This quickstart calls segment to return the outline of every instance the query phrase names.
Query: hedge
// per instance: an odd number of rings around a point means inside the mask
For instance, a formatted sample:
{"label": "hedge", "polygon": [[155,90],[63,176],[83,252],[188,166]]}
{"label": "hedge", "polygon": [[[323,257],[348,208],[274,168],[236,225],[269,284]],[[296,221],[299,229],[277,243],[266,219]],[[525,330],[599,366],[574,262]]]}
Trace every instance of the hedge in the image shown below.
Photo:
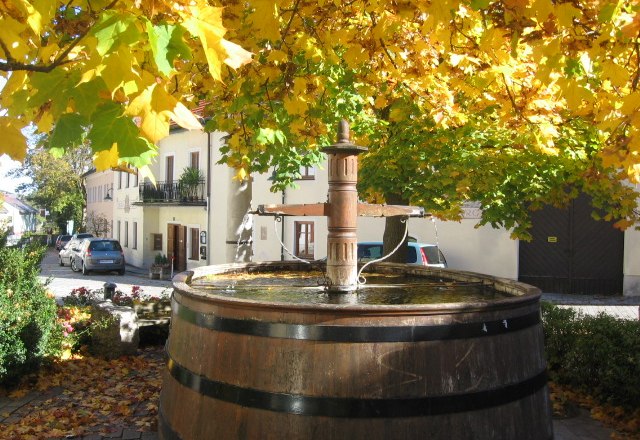
{"label": "hedge", "polygon": [[0,384],[10,384],[23,375],[38,368],[44,360],[61,352],[62,328],[57,322],[57,310],[55,299],[47,294],[45,287],[39,280],[40,263],[44,255],[44,248],[29,246],[24,249],[10,248],[0,248],[0,311]]}
{"label": "hedge", "polygon": [[632,408],[640,407],[640,321],[618,319],[605,314],[594,316],[584,316],[573,310],[559,307],[543,303],[542,311],[548,369],[551,379],[561,384],[565,384],[587,393],[604,403]]}

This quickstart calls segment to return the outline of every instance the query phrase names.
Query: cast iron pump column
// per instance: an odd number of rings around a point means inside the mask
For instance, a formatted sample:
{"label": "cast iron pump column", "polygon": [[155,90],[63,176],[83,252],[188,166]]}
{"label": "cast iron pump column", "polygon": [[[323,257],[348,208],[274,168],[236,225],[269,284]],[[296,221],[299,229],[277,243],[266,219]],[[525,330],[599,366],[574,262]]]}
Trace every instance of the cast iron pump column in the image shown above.
{"label": "cast iron pump column", "polygon": [[341,120],[338,127],[338,139],[336,143],[322,149],[328,155],[328,202],[323,204],[283,205],[260,205],[257,211],[259,215],[292,216],[327,216],[328,229],[327,244],[327,277],[330,283],[328,287],[330,292],[350,292],[357,289],[357,216],[387,217],[391,216],[425,217],[424,209],[419,207],[392,205],[378,205],[358,203],[357,185],[358,169],[358,154],[367,151],[366,147],[358,146],[350,142],[348,122]]}

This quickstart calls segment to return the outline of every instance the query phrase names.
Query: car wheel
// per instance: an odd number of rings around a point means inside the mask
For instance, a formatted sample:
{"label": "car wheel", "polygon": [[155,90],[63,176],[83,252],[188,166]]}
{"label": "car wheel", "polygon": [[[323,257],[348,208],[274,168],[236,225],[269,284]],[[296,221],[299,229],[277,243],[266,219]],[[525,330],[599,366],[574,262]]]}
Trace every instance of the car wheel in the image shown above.
{"label": "car wheel", "polygon": [[88,275],[89,271],[86,266],[85,262],[83,260],[82,267],[82,274],[84,275]]}
{"label": "car wheel", "polygon": [[122,276],[123,275],[125,274],[125,269],[123,268],[119,270],[118,269],[118,274]]}
{"label": "car wheel", "polygon": [[59,257],[59,266],[64,266],[64,264],[62,258],[63,257]]}
{"label": "car wheel", "polygon": [[70,259],[70,264],[72,271],[77,272],[78,272],[78,269],[75,257]]}

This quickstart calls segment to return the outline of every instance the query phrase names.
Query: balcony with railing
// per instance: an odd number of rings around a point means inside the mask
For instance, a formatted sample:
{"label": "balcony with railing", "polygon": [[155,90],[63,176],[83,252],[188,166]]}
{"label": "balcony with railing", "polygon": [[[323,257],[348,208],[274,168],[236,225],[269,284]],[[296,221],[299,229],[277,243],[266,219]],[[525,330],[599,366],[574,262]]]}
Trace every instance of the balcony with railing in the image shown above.
{"label": "balcony with railing", "polygon": [[181,183],[177,181],[169,182],[158,181],[155,185],[150,182],[144,182],[139,185],[139,201],[134,204],[168,204],[181,205],[206,206],[206,194],[205,179],[200,179],[197,184],[187,185]]}

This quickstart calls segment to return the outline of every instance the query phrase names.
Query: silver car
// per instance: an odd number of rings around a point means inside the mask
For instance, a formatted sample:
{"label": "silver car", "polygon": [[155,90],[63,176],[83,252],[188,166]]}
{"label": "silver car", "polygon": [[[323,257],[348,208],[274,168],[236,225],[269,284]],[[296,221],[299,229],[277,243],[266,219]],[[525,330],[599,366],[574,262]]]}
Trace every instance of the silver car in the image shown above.
{"label": "silver car", "polygon": [[125,275],[125,260],[121,245],[116,239],[94,237],[85,239],[81,243],[77,253],[73,256],[72,268],[75,267],[85,275],[90,271],[116,271],[121,275]]}
{"label": "silver car", "polygon": [[62,266],[68,265],[71,266],[72,270],[77,271],[73,263],[74,257],[79,249],[80,245],[80,241],[69,241],[60,249],[59,254],[59,265]]}

